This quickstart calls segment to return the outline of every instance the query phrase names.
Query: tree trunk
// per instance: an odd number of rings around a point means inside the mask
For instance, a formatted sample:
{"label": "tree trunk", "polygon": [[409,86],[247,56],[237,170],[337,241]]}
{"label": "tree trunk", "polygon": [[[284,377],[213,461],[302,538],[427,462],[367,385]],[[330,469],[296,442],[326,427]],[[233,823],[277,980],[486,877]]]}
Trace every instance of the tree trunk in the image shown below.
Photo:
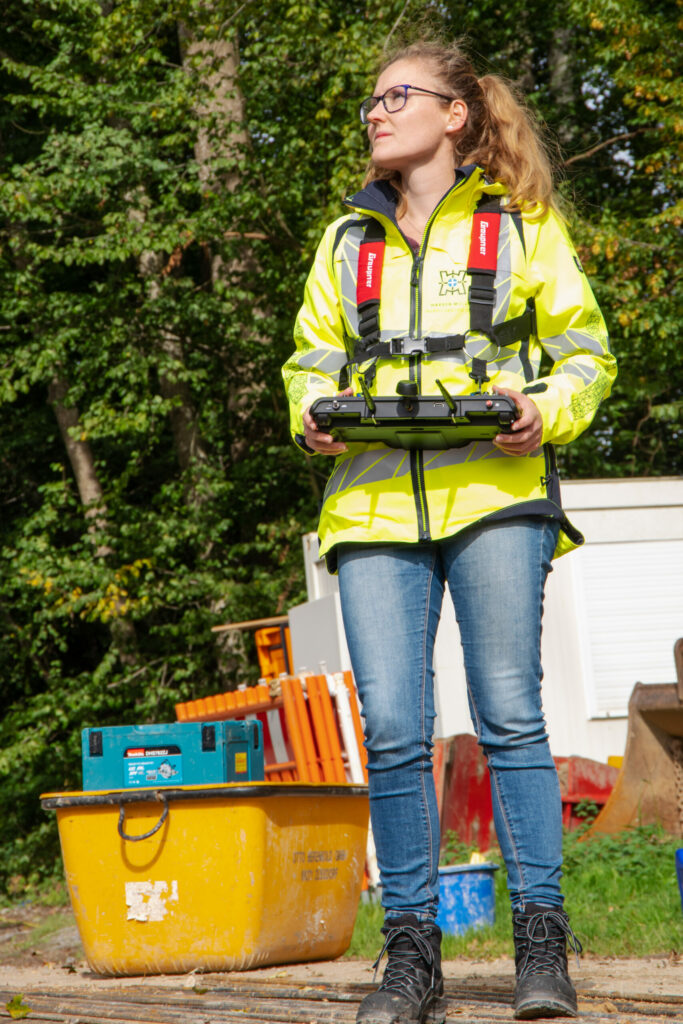
{"label": "tree trunk", "polygon": [[178,27],[183,64],[198,62],[206,88],[207,99],[196,110],[200,117],[210,118],[218,114],[221,121],[232,126],[228,136],[223,138],[218,146],[212,141],[208,126],[200,127],[194,149],[201,181],[208,186],[221,188],[233,192],[240,184],[239,172],[235,170],[217,175],[214,170],[214,162],[217,157],[234,158],[242,152],[248,143],[248,135],[244,127],[245,113],[244,99],[237,84],[237,73],[239,65],[239,55],[236,39],[228,38],[208,41],[193,39],[185,25]]}
{"label": "tree trunk", "polygon": [[573,120],[570,116],[575,97],[572,70],[572,50],[571,46],[572,34],[571,28],[564,26],[555,29],[549,56],[550,76],[549,85],[550,91],[555,99],[560,115],[557,122],[557,134],[563,147],[569,146],[574,138],[575,132]]}
{"label": "tree trunk", "polygon": [[[171,371],[159,370],[159,388],[163,397],[172,403],[169,415],[180,471],[188,472],[207,460],[207,454],[202,442],[190,388],[187,382]],[[139,265],[140,274],[148,283],[148,292],[151,299],[156,299],[161,292],[160,279],[165,266],[161,253],[147,250],[140,256]],[[181,338],[168,328],[163,328],[158,339],[158,348],[167,360],[181,369],[184,364],[184,352]],[[140,208],[132,208],[130,214],[131,219],[142,222],[145,216]],[[194,500],[199,500],[195,479],[191,487]]]}
{"label": "tree trunk", "polygon": [[[80,422],[79,412],[76,406],[64,404],[69,385],[64,378],[54,377],[48,388],[48,400],[53,409],[75,479],[81,501],[85,509],[85,518],[89,522],[88,531],[95,544],[97,534],[107,531],[107,510],[101,485],[98,478],[91,446],[85,438]],[[110,631],[121,661],[125,665],[135,664],[136,636],[134,624],[128,619],[116,616],[110,620]],[[107,544],[96,544],[95,557],[103,559],[113,552]]]}
{"label": "tree trunk", "polygon": [[[92,523],[88,530],[92,532],[106,528],[106,507],[103,500],[103,492],[97,475],[92,450],[81,429],[78,409],[74,406],[65,406],[64,401],[68,391],[68,385],[64,379],[55,376],[48,387],[48,401],[52,406],[74,475],[81,501],[85,508],[85,516]],[[100,557],[109,554],[111,549],[107,547],[98,547],[95,553]]]}
{"label": "tree trunk", "polygon": [[[195,152],[200,180],[210,189],[233,192],[240,186],[240,172],[235,169],[217,174],[214,169],[217,161],[236,162],[249,146],[249,138],[245,126],[245,102],[237,81],[239,62],[239,50],[235,37],[207,41],[193,38],[185,26],[178,28],[183,63],[198,64],[202,79],[206,83],[205,98],[197,109],[198,116],[208,122],[198,130]],[[260,267],[245,240],[245,245],[239,258],[225,262],[219,253],[213,253],[210,258],[211,281],[214,286],[219,282],[233,283],[257,278]],[[246,424],[253,406],[252,397],[266,386],[263,381],[253,379],[248,383],[231,390],[227,409],[236,424]],[[233,460],[238,460],[249,446],[239,429],[231,441],[230,452]],[[217,139],[211,134],[209,125],[214,120],[231,127]]]}

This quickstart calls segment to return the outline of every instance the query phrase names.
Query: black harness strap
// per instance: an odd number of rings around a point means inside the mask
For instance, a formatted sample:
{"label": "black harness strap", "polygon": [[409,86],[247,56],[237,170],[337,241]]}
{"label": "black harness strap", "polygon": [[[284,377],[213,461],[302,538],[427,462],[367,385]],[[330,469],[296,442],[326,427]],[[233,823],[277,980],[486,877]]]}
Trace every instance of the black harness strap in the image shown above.
{"label": "black harness strap", "polygon": [[492,337],[492,320],[496,300],[495,283],[497,264],[498,239],[500,228],[501,209],[499,198],[485,195],[479,200],[474,213],[467,270],[471,281],[468,296],[470,311],[470,330]]}
{"label": "black harness strap", "polygon": [[[416,351],[431,355],[459,351],[465,346],[467,337],[465,334],[427,337],[418,342],[414,339],[398,337],[385,342],[375,342],[361,349],[356,345],[356,356],[360,355],[364,358],[408,355]],[[525,312],[509,320],[493,326],[486,333],[491,337],[495,344],[501,348],[516,342],[535,332],[535,312],[533,300],[528,300]]]}
{"label": "black harness strap", "polygon": [[[465,343],[465,335],[452,335],[434,338],[412,339],[408,337],[398,337],[385,342],[376,342],[363,349],[364,358],[375,357],[386,357],[407,356],[418,352],[430,354],[457,351],[463,348]],[[356,355],[360,351],[357,346]]]}

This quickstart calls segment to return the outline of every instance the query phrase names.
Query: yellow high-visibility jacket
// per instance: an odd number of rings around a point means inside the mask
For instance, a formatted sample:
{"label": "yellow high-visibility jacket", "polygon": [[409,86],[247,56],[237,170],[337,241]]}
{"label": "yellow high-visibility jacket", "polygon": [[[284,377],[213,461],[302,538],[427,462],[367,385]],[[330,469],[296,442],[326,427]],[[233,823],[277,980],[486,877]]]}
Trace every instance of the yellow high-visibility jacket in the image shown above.
{"label": "yellow high-visibility jacket", "polygon": [[[504,204],[500,225],[493,325],[522,315],[531,296],[535,302],[537,334],[498,349],[480,337],[491,383],[521,391],[528,388],[543,418],[543,446],[527,456],[508,456],[487,440],[445,450],[400,450],[381,444],[352,444],[336,459],[325,491],[319,526],[320,550],[334,571],[334,546],[350,542],[414,542],[449,537],[475,523],[528,514],[555,517],[561,525],[556,557],[584,541],[562,512],[553,444],[567,444],[589,425],[616,376],[616,362],[610,351],[605,323],[562,221],[551,211],[537,219],[523,216],[523,240]],[[454,183],[433,212],[416,255],[395,223],[395,191],[385,182],[374,182],[345,202],[350,212],[328,226],[317,252],[295,327],[296,350],[283,368],[294,440],[306,451],[302,415],[317,397],[333,397],[347,380],[349,357],[359,336],[356,285],[359,249],[369,217],[379,219],[387,232],[381,283],[380,340],[409,336],[413,338],[464,333],[470,326],[467,265],[474,210],[483,193],[505,196],[504,186],[488,181],[479,167],[459,168]],[[438,378],[452,394],[470,394],[477,388],[470,376],[472,350],[468,342],[467,350],[376,359],[371,394],[395,396],[398,381],[416,380],[419,394],[439,395]],[[350,383],[359,394],[358,366],[353,365]],[[544,352],[549,371],[539,376]]]}

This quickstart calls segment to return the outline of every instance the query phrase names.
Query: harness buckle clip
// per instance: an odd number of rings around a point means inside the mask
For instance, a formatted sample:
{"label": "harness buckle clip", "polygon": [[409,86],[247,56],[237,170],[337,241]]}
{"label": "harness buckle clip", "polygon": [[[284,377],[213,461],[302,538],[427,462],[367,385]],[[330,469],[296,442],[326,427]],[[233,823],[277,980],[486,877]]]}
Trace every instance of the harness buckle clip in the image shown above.
{"label": "harness buckle clip", "polygon": [[468,299],[470,303],[475,303],[494,307],[495,303],[495,292],[491,289],[484,289],[471,286],[468,293]]}

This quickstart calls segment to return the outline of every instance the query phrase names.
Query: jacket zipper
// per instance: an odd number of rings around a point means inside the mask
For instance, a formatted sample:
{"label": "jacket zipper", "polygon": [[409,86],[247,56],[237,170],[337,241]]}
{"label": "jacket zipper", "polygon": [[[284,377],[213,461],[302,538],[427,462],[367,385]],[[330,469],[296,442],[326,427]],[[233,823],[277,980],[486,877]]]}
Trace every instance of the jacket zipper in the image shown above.
{"label": "jacket zipper", "polygon": [[[424,452],[418,449],[410,451],[409,458],[412,484],[413,488],[419,540],[423,541],[431,539],[431,534],[426,496],[426,489],[424,475]],[[409,380],[417,382],[418,393],[421,393],[421,358],[420,354],[409,356]]]}
{"label": "jacket zipper", "polygon": [[419,251],[413,257],[413,262],[410,281],[410,312],[409,337],[414,338],[419,337],[419,327],[421,320],[421,296],[420,291],[422,266],[424,261],[424,255]]}
{"label": "jacket zipper", "polygon": [[[409,336],[418,339],[421,335],[422,303],[422,275],[428,238],[437,211],[435,210],[426,227],[418,252],[414,255],[410,281],[410,315]],[[431,536],[424,470],[424,450],[415,449],[410,452],[411,481],[413,486],[419,541],[430,541]],[[422,357],[419,353],[409,359],[410,380],[416,380],[419,394],[422,380],[421,367]]]}

